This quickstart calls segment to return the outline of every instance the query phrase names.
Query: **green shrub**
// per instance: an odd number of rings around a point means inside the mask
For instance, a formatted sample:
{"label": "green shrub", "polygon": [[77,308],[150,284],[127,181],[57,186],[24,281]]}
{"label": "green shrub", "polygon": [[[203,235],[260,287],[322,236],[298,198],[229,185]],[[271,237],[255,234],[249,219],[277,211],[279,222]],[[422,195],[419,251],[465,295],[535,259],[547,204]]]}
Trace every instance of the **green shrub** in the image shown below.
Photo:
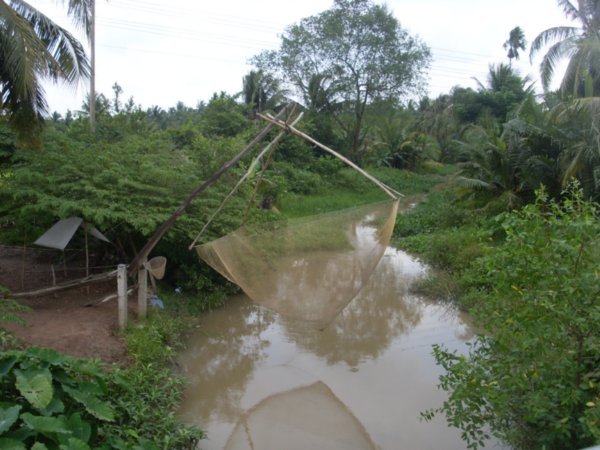
{"label": "green shrub", "polygon": [[2,327],[3,324],[12,323],[16,323],[22,325],[26,323],[17,313],[29,311],[29,308],[20,304],[12,299],[8,298],[9,290],[0,285],[0,351],[2,351],[18,347],[19,343],[18,339],[11,333]]}
{"label": "green shrub", "polygon": [[456,197],[454,191],[447,190],[445,191],[438,191],[429,193],[426,198],[419,202],[414,209],[408,211],[398,216],[394,232],[394,237],[400,239],[409,236],[421,234],[428,234],[436,231],[458,226],[462,225],[468,218],[472,220],[474,213],[466,208]]}
{"label": "green shrub", "polygon": [[152,449],[166,448],[179,449],[190,448],[204,435],[199,430],[179,424],[174,418],[173,412],[179,400],[181,380],[171,378],[168,369],[159,370],[151,366],[126,370],[115,368],[106,372],[97,361],[79,360],[48,349],[31,348],[24,351],[5,351],[0,357],[0,448],[23,449],[88,449],[92,448],[113,449]]}
{"label": "green shrub", "polygon": [[[102,437],[114,447],[124,449],[138,448],[143,449],[193,449],[199,440],[205,437],[204,433],[195,427],[184,425],[177,420],[175,413],[179,406],[184,381],[183,377],[173,375],[170,369],[156,364],[137,364],[137,366],[126,369],[114,369],[111,376],[110,392],[117,418],[114,422],[106,423],[101,430]],[[117,381],[127,380],[126,384]]]}
{"label": "green shrub", "polygon": [[446,372],[440,379],[440,386],[449,393],[448,399],[439,409],[425,412],[426,419],[439,412],[445,413],[449,423],[461,429],[470,448],[478,448],[490,433],[515,448],[579,449],[598,443],[600,438],[600,297],[598,268],[600,264],[600,223],[597,216],[598,205],[584,201],[582,192],[571,186],[562,205],[549,200],[543,191],[539,192],[536,203],[527,206],[521,211],[505,215],[503,221],[507,241],[482,258],[477,259],[465,273],[470,310],[477,326],[485,329],[487,334],[478,336],[465,357],[436,345],[433,355]]}
{"label": "green shrub", "polygon": [[173,317],[166,312],[161,310],[153,309],[149,312],[147,319],[138,323],[134,324],[127,329],[125,336],[128,353],[135,365],[142,365],[155,364],[159,366],[163,366],[172,361],[176,354],[177,350],[181,349],[183,335],[188,327],[184,319]]}

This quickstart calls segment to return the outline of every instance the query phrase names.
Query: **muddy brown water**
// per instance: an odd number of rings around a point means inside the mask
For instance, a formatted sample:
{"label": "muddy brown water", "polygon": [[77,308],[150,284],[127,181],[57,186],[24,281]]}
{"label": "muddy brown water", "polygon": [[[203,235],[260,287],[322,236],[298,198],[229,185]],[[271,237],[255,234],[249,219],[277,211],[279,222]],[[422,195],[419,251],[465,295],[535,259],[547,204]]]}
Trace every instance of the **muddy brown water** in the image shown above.
{"label": "muddy brown water", "polygon": [[205,449],[369,449],[466,449],[458,430],[448,427],[443,416],[426,423],[420,420],[418,412],[441,405],[446,395],[436,388],[441,371],[431,355],[432,344],[441,344],[461,352],[466,351],[466,342],[473,336],[468,317],[447,304],[435,303],[409,293],[411,284],[427,271],[423,265],[402,251],[388,248],[369,282],[336,319],[320,332],[300,321],[286,320],[266,308],[255,305],[243,295],[231,298],[224,307],[203,316],[178,361],[188,381],[179,418],[207,430],[208,438],[199,445]]}

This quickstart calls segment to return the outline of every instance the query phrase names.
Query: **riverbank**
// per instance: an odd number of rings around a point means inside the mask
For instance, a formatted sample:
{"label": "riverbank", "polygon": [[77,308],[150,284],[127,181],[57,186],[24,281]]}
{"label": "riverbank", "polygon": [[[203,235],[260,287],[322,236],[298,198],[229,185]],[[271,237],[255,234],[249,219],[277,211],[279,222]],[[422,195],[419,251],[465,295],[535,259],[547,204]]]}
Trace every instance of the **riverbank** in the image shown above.
{"label": "riverbank", "polygon": [[[600,408],[598,364],[600,319],[598,291],[600,246],[596,206],[583,200],[576,186],[565,192],[563,204],[548,201],[541,192],[537,202],[517,212],[507,212],[486,197],[465,195],[447,182],[443,168],[436,173],[424,175],[390,170],[378,170],[376,176],[398,190],[410,195],[408,203],[417,203],[416,207],[398,217],[393,239],[395,245],[417,255],[437,269],[418,283],[418,289],[433,298],[447,298],[474,314],[477,326],[487,330],[488,335],[478,337],[467,358],[459,358],[448,347],[434,346],[434,353],[439,369],[439,383],[449,396],[438,405],[423,405],[424,418],[438,420],[444,415],[461,429],[467,430],[466,439],[476,448],[489,434],[517,448],[537,448],[541,442],[549,448],[580,448],[600,440]],[[130,328],[121,342],[127,346],[133,369],[125,375],[136,381],[138,388],[122,398],[128,406],[140,411],[133,422],[147,434],[158,433],[164,441],[178,425],[170,413],[177,409],[183,380],[171,372],[170,364],[181,349],[191,322],[187,319],[206,309],[224,303],[222,292],[207,294],[201,299],[170,289],[163,293],[166,308],[164,312],[154,312],[148,322]],[[332,191],[304,195],[285,193],[280,198],[281,212],[288,217],[304,216],[378,200],[381,193],[363,180],[344,174],[345,182]],[[169,386],[159,393],[155,387]],[[190,437],[184,433],[179,435],[184,440]]]}
{"label": "riverbank", "polygon": [[443,414],[464,432],[465,439],[474,448],[480,448],[484,439],[493,436],[515,448],[583,448],[600,442],[600,375],[598,371],[600,348],[600,299],[598,289],[600,278],[600,223],[597,216],[598,205],[584,199],[577,185],[573,184],[564,193],[560,202],[549,200],[543,190],[538,192],[536,202],[511,212],[495,211],[489,197],[460,196],[457,190],[434,191],[412,211],[399,218],[393,243],[418,255],[438,269],[420,284],[420,290],[433,297],[449,298],[473,315],[476,326],[486,330],[486,335],[478,335],[465,359],[443,346],[434,346],[434,356],[444,371],[439,386],[449,394],[448,401],[423,413],[426,420]]}

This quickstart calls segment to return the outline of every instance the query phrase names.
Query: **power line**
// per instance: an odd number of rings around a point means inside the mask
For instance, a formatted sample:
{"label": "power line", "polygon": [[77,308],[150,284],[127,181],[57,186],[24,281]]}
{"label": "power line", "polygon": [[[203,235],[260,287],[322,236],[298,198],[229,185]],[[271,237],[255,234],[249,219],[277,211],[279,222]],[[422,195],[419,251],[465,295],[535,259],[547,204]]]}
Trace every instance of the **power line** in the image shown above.
{"label": "power line", "polygon": [[181,38],[186,40],[207,41],[243,48],[248,48],[257,49],[255,48],[273,47],[273,43],[268,41],[251,39],[246,39],[242,42],[238,38],[226,35],[181,28],[170,27],[116,19],[107,19],[105,18],[98,21],[109,28],[113,28],[162,36]]}
{"label": "power line", "polygon": [[122,0],[114,5],[119,8],[143,12],[160,15],[162,17],[166,16],[177,17],[192,17],[196,20],[200,20],[221,25],[223,24],[232,26],[252,29],[257,30],[267,30],[275,32],[281,31],[285,26],[284,24],[259,19],[237,16],[231,13],[225,14],[212,13],[202,9],[172,6],[167,6],[155,3],[147,2],[140,2],[133,0]]}
{"label": "power line", "polygon": [[106,44],[102,44],[98,46],[106,48],[110,48],[114,49],[131,51],[135,52],[144,53],[156,54],[173,57],[191,59],[205,60],[228,63],[233,64],[243,64],[251,66],[245,62],[241,62],[237,60],[198,55],[198,54],[183,53],[171,52],[138,48],[126,47]]}

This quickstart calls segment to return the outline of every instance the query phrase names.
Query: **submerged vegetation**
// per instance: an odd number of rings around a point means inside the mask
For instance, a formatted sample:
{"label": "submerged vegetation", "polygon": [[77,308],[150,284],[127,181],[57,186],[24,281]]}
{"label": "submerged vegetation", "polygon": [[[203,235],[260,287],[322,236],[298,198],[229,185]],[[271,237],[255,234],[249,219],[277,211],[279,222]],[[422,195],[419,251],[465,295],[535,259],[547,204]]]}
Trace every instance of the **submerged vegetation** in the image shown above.
{"label": "submerged vegetation", "polygon": [[[89,70],[78,45],[60,29],[46,28],[75,49],[73,62],[45,53],[43,47],[54,42],[24,26],[18,29],[44,59],[42,72],[16,73],[10,59],[0,58],[0,241],[4,244],[27,245],[58,219],[78,216],[102,229],[113,244],[90,242],[90,250],[105,267],[131,260],[155,229],[171,215],[183,199],[260,131],[257,113],[279,109],[289,91],[300,95],[305,116],[298,127],[364,167],[389,186],[417,200],[418,206],[399,216],[394,234],[395,244],[421,256],[438,271],[420,286],[430,295],[449,298],[468,310],[485,333],[473,340],[468,355],[458,355],[436,345],[433,356],[444,369],[439,386],[448,392],[448,401],[423,415],[445,414],[450,424],[460,428],[469,448],[479,448],[490,434],[518,449],[580,448],[600,442],[600,272],[600,233],[597,203],[600,199],[599,1],[558,1],[568,17],[578,20],[580,28],[550,28],[533,41],[533,54],[555,40],[541,64],[543,87],[547,88],[560,57],[572,56],[560,90],[536,95],[530,81],[515,71],[510,63],[526,45],[521,28],[514,28],[506,42],[510,64],[491,63],[488,79],[475,89],[457,86],[436,98],[413,99],[430,58],[427,46],[404,31],[388,9],[365,0],[336,0],[332,9],[287,28],[280,50],[256,56],[257,69],[244,77],[242,95],[221,92],[192,108],[180,103],[168,110],[121,102],[122,89],[115,83],[115,97],[96,96],[96,133],[88,128],[89,101],[79,112],[47,116],[43,130],[38,120],[45,107],[43,97],[26,98],[49,67],[51,78],[75,79]],[[186,248],[253,161],[246,160],[228,172],[217,185],[196,199],[154,250],[169,259],[163,312],[153,311],[148,320],[132,326],[125,334],[130,360],[128,368],[107,367],[40,349],[18,349],[1,323],[17,319],[21,308],[0,286],[0,291],[0,378],[0,448],[190,448],[204,433],[179,424],[174,416],[183,383],[170,369],[192,315],[220,306],[235,289]],[[386,199],[380,190],[315,147],[289,136],[225,205],[198,242],[208,242],[241,226],[302,217]],[[0,53],[19,58],[13,23],[7,19],[0,24]],[[388,40],[399,44],[381,54],[371,51]],[[55,26],[37,14],[28,14],[26,20]],[[30,10],[25,2],[9,2],[21,6],[21,15]]]}

